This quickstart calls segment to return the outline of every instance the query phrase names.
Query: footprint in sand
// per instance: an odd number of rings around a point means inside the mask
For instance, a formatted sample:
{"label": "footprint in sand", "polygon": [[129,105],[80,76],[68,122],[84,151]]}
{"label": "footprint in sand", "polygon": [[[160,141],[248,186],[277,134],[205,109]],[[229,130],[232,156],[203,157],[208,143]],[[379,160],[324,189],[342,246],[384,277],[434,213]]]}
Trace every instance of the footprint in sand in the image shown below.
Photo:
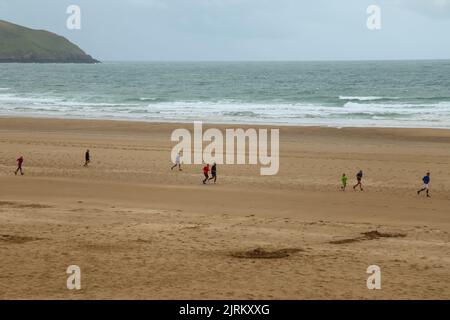
{"label": "footprint in sand", "polygon": [[232,252],[230,255],[235,258],[248,259],[275,259],[286,258],[297,252],[303,251],[302,249],[296,248],[289,248],[274,250],[268,250],[261,248],[257,248],[255,249],[246,251],[242,251]]}
{"label": "footprint in sand", "polygon": [[1,234],[0,237],[0,242],[5,242],[15,244],[21,244],[33,241],[42,240],[44,240],[41,238],[17,236],[13,235]]}
{"label": "footprint in sand", "polygon": [[23,208],[36,209],[40,209],[51,208],[51,206],[47,205],[33,203],[29,204],[16,202],[4,201],[0,201],[0,206],[5,206],[15,208]]}
{"label": "footprint in sand", "polygon": [[333,244],[344,244],[358,242],[369,240],[373,240],[383,238],[394,238],[405,237],[406,235],[407,234],[393,233],[381,233],[376,230],[375,231],[371,231],[363,233],[362,232],[362,236],[359,237],[340,240],[331,241],[328,243]]}

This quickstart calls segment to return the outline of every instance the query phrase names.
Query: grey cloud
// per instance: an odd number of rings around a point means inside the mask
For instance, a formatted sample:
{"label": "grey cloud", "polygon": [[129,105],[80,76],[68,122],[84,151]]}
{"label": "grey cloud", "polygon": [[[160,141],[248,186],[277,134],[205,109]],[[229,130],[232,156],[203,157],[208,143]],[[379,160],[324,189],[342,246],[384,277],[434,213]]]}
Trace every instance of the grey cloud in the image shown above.
{"label": "grey cloud", "polygon": [[450,19],[450,0],[395,0],[396,4],[402,8],[406,10],[414,11],[419,14],[433,18],[446,19]]}
{"label": "grey cloud", "polygon": [[[252,60],[383,59],[450,58],[450,44],[447,39],[450,29],[450,22],[447,18],[450,0],[347,0],[343,1],[329,0],[113,0],[0,0],[1,18],[27,26],[49,30],[65,36],[94,56],[103,60]],[[382,29],[378,31],[369,31],[366,26],[366,6],[376,3],[382,7]],[[65,27],[66,7],[71,4],[78,4],[82,10],[82,29],[78,31],[69,30]]]}

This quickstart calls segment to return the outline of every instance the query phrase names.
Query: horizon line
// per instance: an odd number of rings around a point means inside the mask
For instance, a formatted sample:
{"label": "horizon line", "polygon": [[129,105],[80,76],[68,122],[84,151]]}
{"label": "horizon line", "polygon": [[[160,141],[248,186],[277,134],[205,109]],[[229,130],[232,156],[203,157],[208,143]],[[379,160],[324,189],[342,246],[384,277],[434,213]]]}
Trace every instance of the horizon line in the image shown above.
{"label": "horizon line", "polygon": [[161,59],[135,59],[128,60],[114,59],[106,59],[96,58],[103,62],[179,62],[227,62],[264,62],[397,62],[420,61],[450,61],[450,58],[423,58],[401,59],[322,59],[316,60],[312,59],[296,60],[281,59],[279,60],[275,59],[271,60],[267,59],[268,60],[248,60],[232,59],[228,60],[222,59],[198,59],[193,60],[171,59],[167,60]]}

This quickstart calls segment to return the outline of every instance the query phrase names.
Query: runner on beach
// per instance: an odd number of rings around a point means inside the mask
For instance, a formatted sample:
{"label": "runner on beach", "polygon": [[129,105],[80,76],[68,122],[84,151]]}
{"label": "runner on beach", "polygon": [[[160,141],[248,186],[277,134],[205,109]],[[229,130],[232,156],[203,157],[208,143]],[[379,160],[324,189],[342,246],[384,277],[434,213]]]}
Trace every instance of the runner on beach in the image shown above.
{"label": "runner on beach", "polygon": [[206,182],[209,178],[209,174],[208,174],[210,169],[209,168],[209,164],[206,164],[204,168],[203,167],[203,171],[205,178],[203,181],[203,184],[206,184]]}
{"label": "runner on beach", "polygon": [[342,186],[341,185],[341,190],[344,191],[346,190],[347,181],[348,179],[345,173],[344,173],[341,178]]}
{"label": "runner on beach", "polygon": [[181,166],[180,153],[178,153],[176,157],[175,163],[171,168],[172,171],[175,167],[177,167],[178,165],[179,171],[182,171]]}
{"label": "runner on beach", "polygon": [[357,184],[353,186],[354,191],[356,187],[359,186],[361,191],[363,191],[362,184],[363,173],[361,169],[357,174],[356,176],[357,180]]}
{"label": "runner on beach", "polygon": [[418,196],[421,192],[426,190],[426,196],[429,197],[430,197],[429,192],[430,174],[430,172],[427,172],[426,177],[425,175],[422,179],[423,183],[424,184],[422,189],[418,190],[417,192]]}
{"label": "runner on beach", "polygon": [[88,149],[85,154],[85,162],[84,167],[87,167],[90,162],[90,153],[89,149]]}
{"label": "runner on beach", "polygon": [[16,176],[19,171],[20,171],[21,175],[24,175],[22,168],[22,163],[23,165],[24,160],[23,156],[21,156],[16,160],[17,162],[17,169],[15,170],[15,174]]}
{"label": "runner on beach", "polygon": [[217,174],[216,163],[214,162],[211,168],[211,177],[208,179],[210,180],[214,179],[214,183],[216,183],[217,178]]}

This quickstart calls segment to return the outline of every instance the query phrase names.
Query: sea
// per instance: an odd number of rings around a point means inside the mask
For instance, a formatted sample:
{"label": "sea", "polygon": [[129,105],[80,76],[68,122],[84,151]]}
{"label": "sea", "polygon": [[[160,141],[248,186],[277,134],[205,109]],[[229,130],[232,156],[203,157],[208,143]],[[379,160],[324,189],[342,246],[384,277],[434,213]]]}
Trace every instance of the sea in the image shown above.
{"label": "sea", "polygon": [[338,127],[385,127],[450,128],[450,60],[424,61],[360,61],[318,62],[105,62],[98,64],[0,64],[0,116],[127,120],[155,122],[184,122],[201,121],[208,123],[291,125],[312,125]]}

